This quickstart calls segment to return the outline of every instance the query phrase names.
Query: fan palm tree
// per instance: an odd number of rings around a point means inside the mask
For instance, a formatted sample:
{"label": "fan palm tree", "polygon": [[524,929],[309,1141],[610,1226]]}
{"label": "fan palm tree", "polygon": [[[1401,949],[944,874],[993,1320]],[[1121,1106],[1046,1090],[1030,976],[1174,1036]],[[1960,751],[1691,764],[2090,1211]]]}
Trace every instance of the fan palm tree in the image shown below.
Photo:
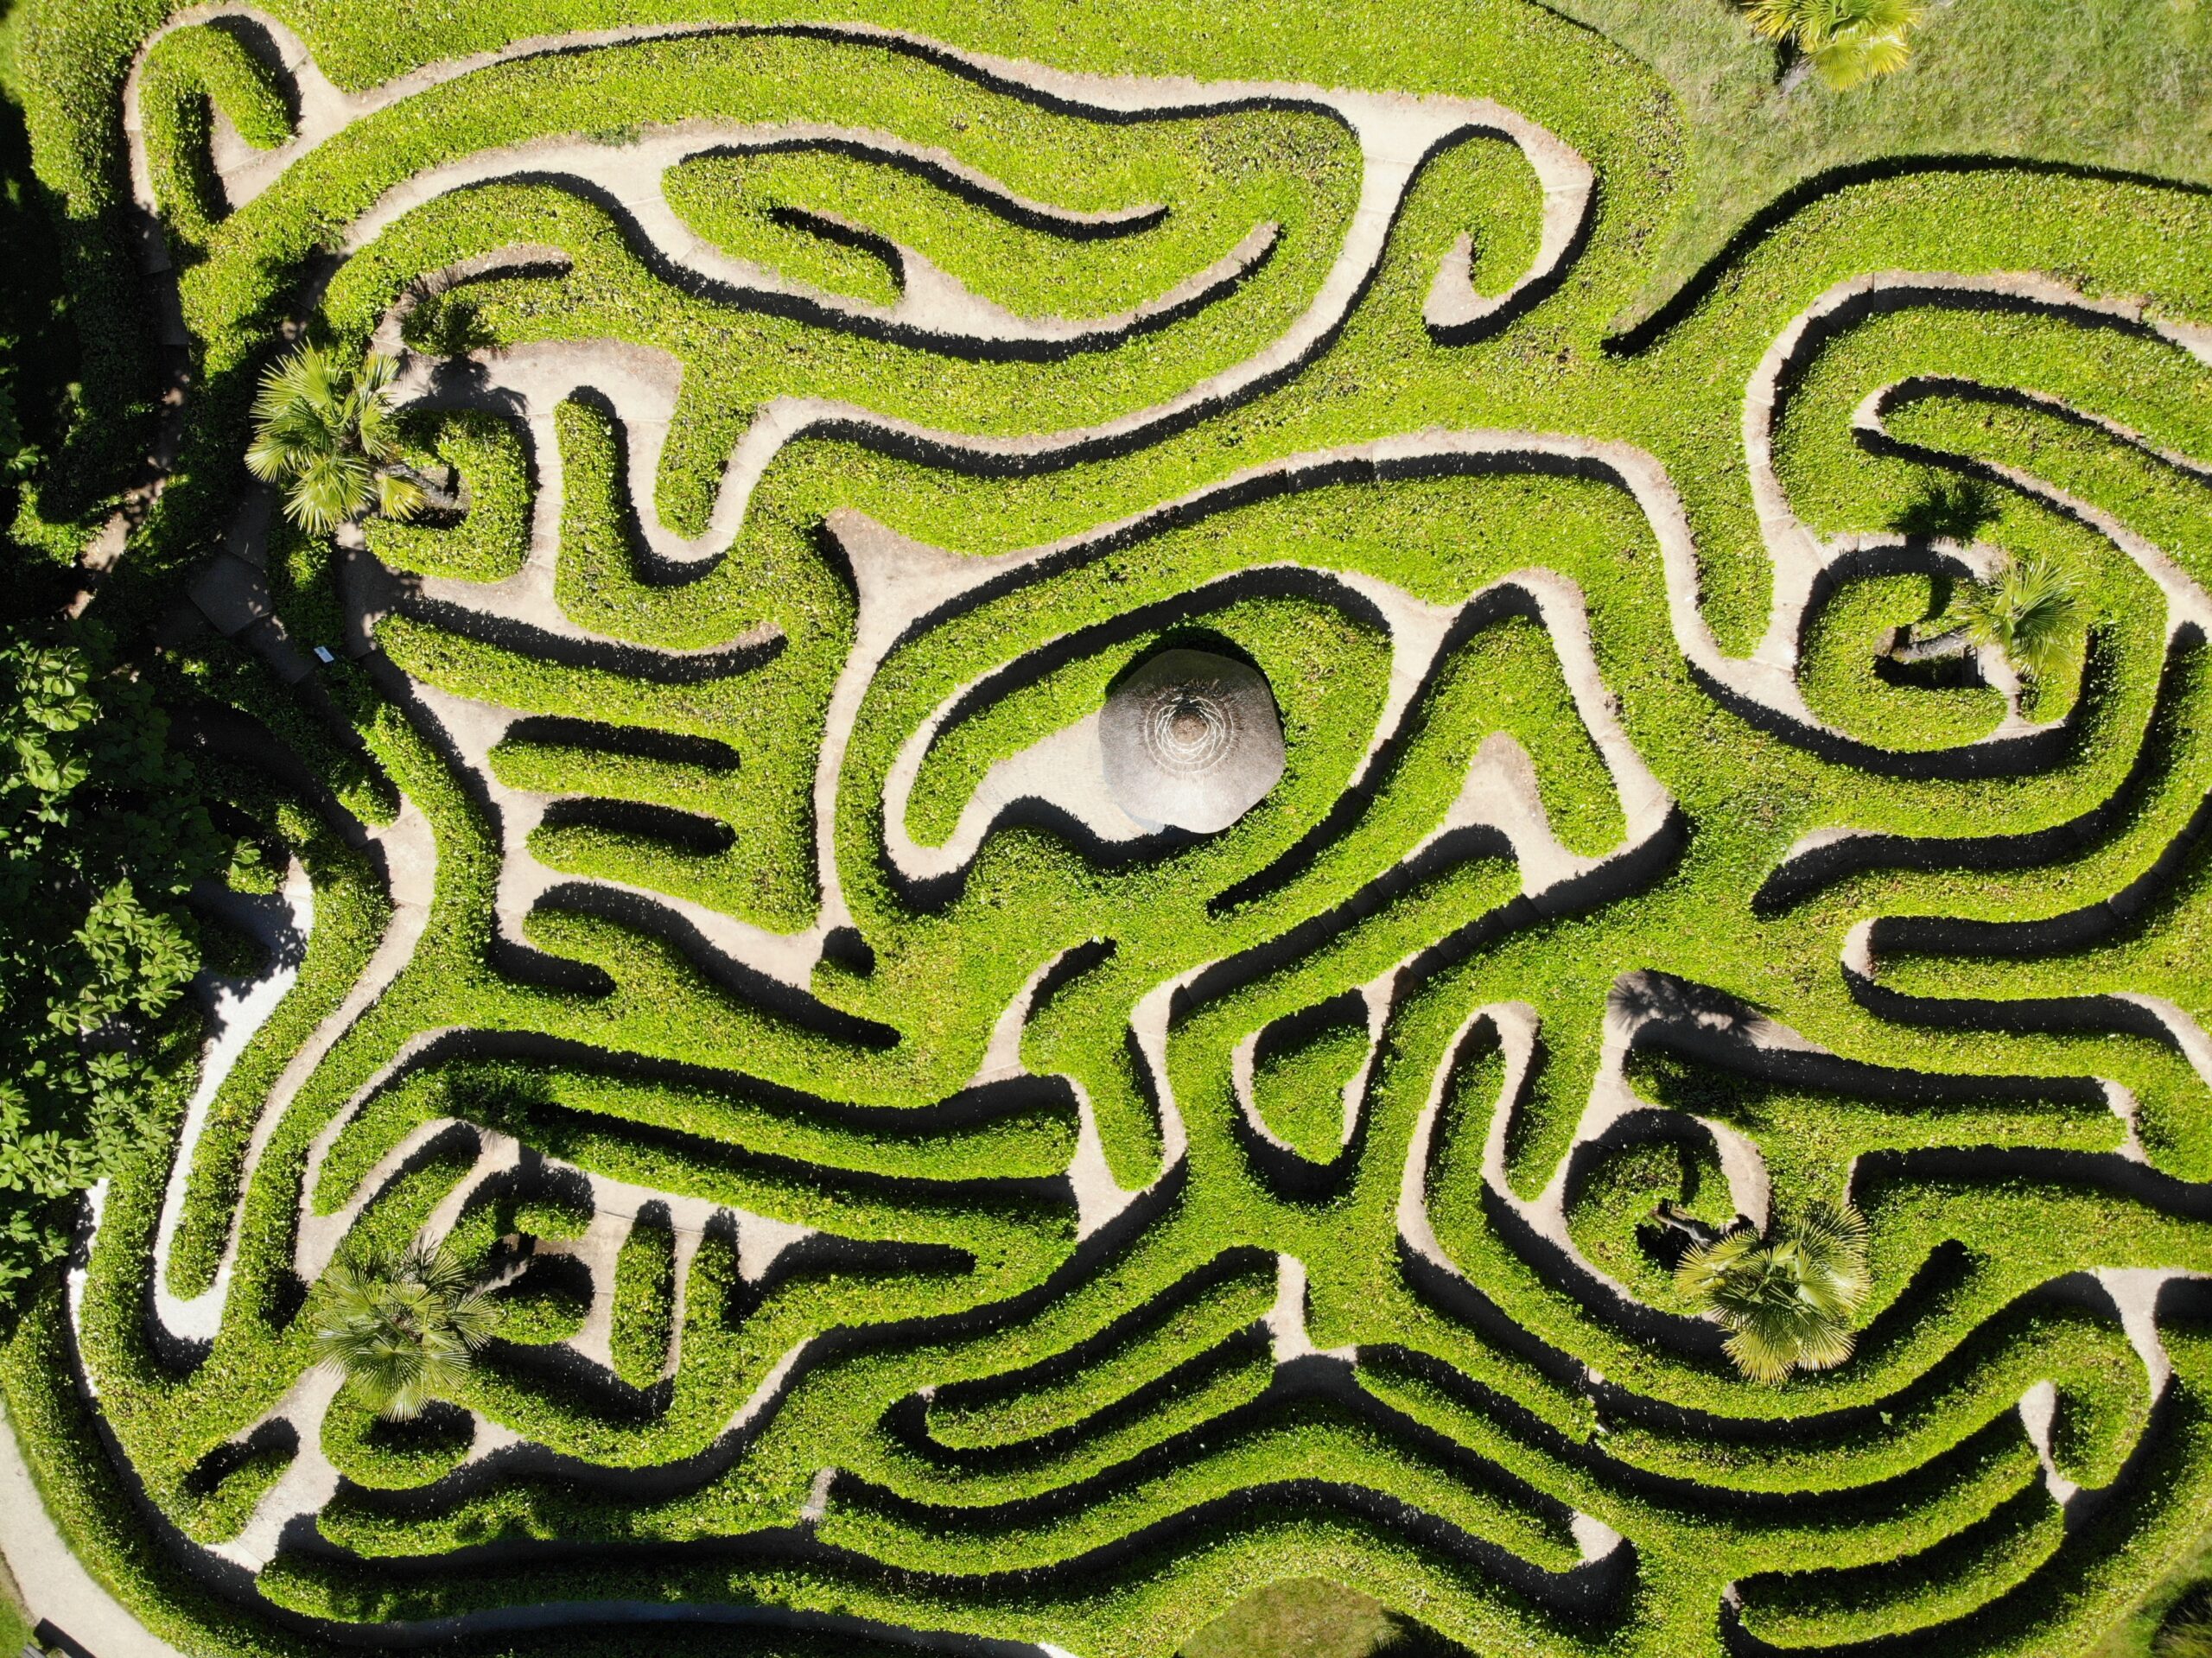
{"label": "fan palm tree", "polygon": [[389,388],[398,370],[391,357],[373,353],[356,370],[346,369],[335,354],[306,343],[272,365],[264,375],[253,409],[257,435],[245,458],[254,475],[283,487],[286,515],[305,529],[321,535],[374,510],[397,520],[412,517],[425,502],[423,482],[400,463],[401,448],[389,401]]}
{"label": "fan palm tree", "polygon": [[1819,1204],[1765,1239],[1746,1227],[1691,1246],[1676,1267],[1676,1286],[1731,1331],[1725,1348],[1743,1374],[1754,1380],[1778,1384],[1796,1369],[1831,1369],[1848,1357],[1853,1346],[1850,1324],[1870,1294],[1866,1223],[1853,1206]]}
{"label": "fan palm tree", "polygon": [[448,1395],[458,1386],[474,1355],[496,1332],[503,1311],[448,1242],[431,1246],[417,1240],[404,1245],[369,1244],[343,1251],[316,1285],[307,1307],[317,1363],[340,1371],[355,1401],[389,1420],[409,1420],[432,1400]]}
{"label": "fan palm tree", "polygon": [[1748,10],[1754,31],[1767,38],[1791,42],[1829,88],[1840,91],[1902,67],[1910,55],[1908,35],[1921,19],[1917,0],[1749,0]]}
{"label": "fan palm tree", "polygon": [[1966,632],[1974,642],[1999,649],[2021,674],[2031,678],[2044,677],[2062,664],[2073,632],[2084,621],[2086,607],[2073,577],[2057,560],[2039,551],[2010,562],[1991,583],[1974,585],[1961,596]]}

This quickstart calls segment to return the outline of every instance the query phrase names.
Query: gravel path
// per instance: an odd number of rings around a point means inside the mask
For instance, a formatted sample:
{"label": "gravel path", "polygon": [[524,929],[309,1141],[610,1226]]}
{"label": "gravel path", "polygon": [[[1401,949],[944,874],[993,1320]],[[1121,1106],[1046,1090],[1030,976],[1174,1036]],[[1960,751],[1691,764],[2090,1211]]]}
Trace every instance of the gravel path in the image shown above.
{"label": "gravel path", "polygon": [[45,1507],[18,1447],[13,1426],[0,1412],[0,1547],[35,1618],[44,1620],[99,1658],[179,1658],[178,1649],[151,1634],[89,1573],[60,1534]]}

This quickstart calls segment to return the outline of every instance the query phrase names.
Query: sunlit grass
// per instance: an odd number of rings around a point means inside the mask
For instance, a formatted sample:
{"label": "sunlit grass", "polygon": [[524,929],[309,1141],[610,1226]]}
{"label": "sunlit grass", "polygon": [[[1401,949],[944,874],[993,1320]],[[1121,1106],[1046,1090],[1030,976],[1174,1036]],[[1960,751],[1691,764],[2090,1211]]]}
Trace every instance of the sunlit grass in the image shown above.
{"label": "sunlit grass", "polygon": [[1363,1594],[1320,1579],[1300,1579],[1269,1585],[1238,1601],[1185,1646],[1180,1658],[1469,1658],[1462,1649]]}
{"label": "sunlit grass", "polygon": [[1756,35],[1744,10],[1725,0],[1556,0],[1555,9],[1600,29],[1648,61],[1675,89],[1689,122],[1690,194],[1657,257],[1638,308],[1656,304],[1721,248],[1743,221],[1796,184],[1832,169],[1894,156],[2020,156],[2094,168],[2212,184],[2212,77],[2203,71],[2212,48],[2212,3],[2196,0],[1936,0],[1912,34],[1912,59],[1899,71],[1838,93],[1809,77],[1787,86],[1777,46]]}

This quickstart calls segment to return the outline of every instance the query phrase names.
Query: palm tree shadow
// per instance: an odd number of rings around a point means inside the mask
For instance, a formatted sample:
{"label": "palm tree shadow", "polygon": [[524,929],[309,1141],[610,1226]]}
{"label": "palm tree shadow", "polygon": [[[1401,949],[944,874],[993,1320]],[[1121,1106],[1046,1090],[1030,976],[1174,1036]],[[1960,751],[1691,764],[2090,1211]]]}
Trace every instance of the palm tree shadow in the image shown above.
{"label": "palm tree shadow", "polygon": [[1371,1649],[1370,1658],[1478,1658],[1467,1648],[1456,1644],[1434,1630],[1400,1614],[1389,1614],[1390,1631]]}
{"label": "palm tree shadow", "polygon": [[1930,482],[1917,497],[1891,517],[1889,528],[1917,540],[1951,540],[1968,543],[1998,518],[2002,507],[1997,491],[1985,480],[1973,476]]}

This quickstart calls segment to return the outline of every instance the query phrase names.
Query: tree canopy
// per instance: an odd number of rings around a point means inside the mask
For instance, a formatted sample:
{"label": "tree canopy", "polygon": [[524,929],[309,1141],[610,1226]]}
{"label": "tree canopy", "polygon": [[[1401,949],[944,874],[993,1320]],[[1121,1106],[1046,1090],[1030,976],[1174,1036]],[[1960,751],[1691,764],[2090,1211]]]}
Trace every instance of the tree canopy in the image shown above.
{"label": "tree canopy", "polygon": [[137,1135],[157,1086],[156,1039],[199,963],[195,926],[180,902],[193,881],[220,867],[221,843],[190,785],[190,764],[167,746],[167,717],[139,680],[116,667],[99,632],[22,626],[0,634],[0,1295],[67,1247],[71,1197],[94,1183]]}
{"label": "tree canopy", "polygon": [[308,1313],[318,1361],[341,1372],[356,1402],[391,1421],[411,1420],[431,1401],[447,1396],[459,1385],[475,1354],[497,1331],[502,1310],[453,1247],[416,1241],[402,1245],[371,1243],[354,1246],[334,1261],[313,1291]]}

